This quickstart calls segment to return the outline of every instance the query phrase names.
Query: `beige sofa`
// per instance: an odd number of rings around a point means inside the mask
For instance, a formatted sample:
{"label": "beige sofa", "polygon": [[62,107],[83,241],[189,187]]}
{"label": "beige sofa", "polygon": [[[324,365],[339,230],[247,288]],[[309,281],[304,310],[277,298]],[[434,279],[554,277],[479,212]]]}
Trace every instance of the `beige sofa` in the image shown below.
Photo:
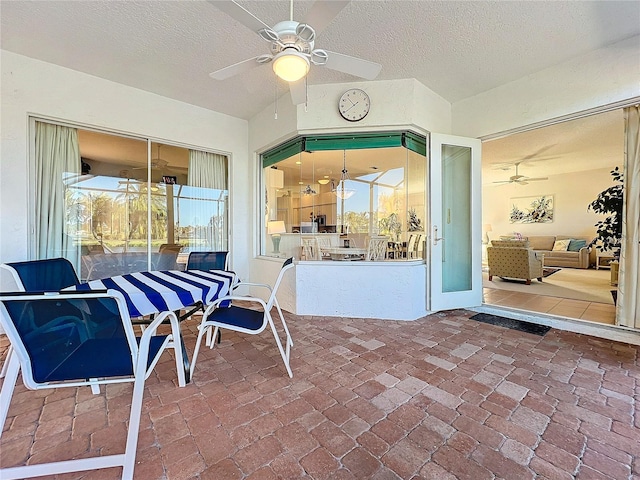
{"label": "beige sofa", "polygon": [[[549,236],[523,236],[521,240],[528,240],[530,248],[539,254],[544,254],[544,266],[551,267],[566,267],[588,269],[590,264],[589,255],[591,248],[588,246],[592,239],[588,237],[574,236],[551,235]],[[556,240],[569,240],[567,239],[580,240],[586,240],[586,246],[577,251],[553,251],[553,247]],[[506,237],[501,237],[501,239],[506,239]]]}

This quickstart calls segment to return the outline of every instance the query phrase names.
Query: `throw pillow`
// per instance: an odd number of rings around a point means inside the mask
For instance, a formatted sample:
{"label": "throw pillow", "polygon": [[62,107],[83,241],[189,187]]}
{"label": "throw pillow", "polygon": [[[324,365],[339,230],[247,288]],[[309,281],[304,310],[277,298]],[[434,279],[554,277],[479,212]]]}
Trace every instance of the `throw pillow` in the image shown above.
{"label": "throw pillow", "polygon": [[554,242],[553,251],[567,251],[570,242],[570,238],[566,240],[557,240]]}
{"label": "throw pillow", "polygon": [[586,247],[587,242],[585,241],[587,240],[581,240],[571,239],[569,245],[566,251],[579,252],[581,248]]}

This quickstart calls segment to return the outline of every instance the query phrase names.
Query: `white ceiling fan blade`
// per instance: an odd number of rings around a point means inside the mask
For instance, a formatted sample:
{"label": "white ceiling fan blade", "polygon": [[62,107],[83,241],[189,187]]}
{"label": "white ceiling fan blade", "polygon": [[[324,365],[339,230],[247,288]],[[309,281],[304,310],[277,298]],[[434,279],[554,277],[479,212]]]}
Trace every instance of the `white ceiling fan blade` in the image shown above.
{"label": "white ceiling fan blade", "polygon": [[316,0],[311,7],[305,16],[303,24],[304,23],[310,24],[318,35],[338,14],[346,5],[350,3],[350,0]]}
{"label": "white ceiling fan blade", "polygon": [[271,27],[266,24],[236,2],[231,0],[208,0],[208,2],[215,6],[220,10],[233,18],[253,31],[257,33],[264,29],[271,30]]}
{"label": "white ceiling fan blade", "polygon": [[533,153],[523,157],[517,163],[521,163],[532,159],[538,156],[542,153],[548,150],[554,146],[556,145],[554,144],[550,145],[548,145],[539,149]]}
{"label": "white ceiling fan blade", "polygon": [[270,58],[266,59],[264,54],[256,57],[248,59],[226,67],[211,73],[210,74],[211,77],[217,80],[224,80],[238,74],[251,70],[253,68],[271,62]]}
{"label": "white ceiling fan blade", "polygon": [[307,91],[305,83],[305,77],[295,82],[289,82],[290,93],[292,99],[293,105],[297,105],[306,103],[307,99]]}
{"label": "white ceiling fan blade", "polygon": [[326,51],[328,57],[325,66],[331,69],[369,80],[375,79],[382,69],[382,65],[377,63],[346,55],[330,51]]}
{"label": "white ceiling fan blade", "polygon": [[527,176],[526,180],[527,182],[534,181],[548,180],[548,177],[544,177],[528,178]]}
{"label": "white ceiling fan blade", "polygon": [[516,181],[515,183],[519,185],[528,185],[528,182],[526,181]]}

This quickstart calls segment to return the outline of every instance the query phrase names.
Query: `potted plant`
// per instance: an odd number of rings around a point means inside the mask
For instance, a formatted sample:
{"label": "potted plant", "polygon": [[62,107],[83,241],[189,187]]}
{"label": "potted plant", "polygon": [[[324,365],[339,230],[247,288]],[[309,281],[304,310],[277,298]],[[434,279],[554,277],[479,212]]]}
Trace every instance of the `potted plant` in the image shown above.
{"label": "potted plant", "polygon": [[[600,193],[594,201],[589,204],[587,210],[591,210],[596,213],[608,215],[606,218],[596,223],[596,237],[592,243],[595,247],[601,251],[611,251],[614,259],[611,263],[611,281],[612,285],[617,285],[618,262],[620,254],[622,235],[623,186],[624,179],[619,167],[616,167],[610,172],[613,179],[617,183],[609,187]],[[616,296],[612,290],[615,304]]]}
{"label": "potted plant", "polygon": [[620,182],[609,187],[600,193],[594,201],[589,204],[587,210],[592,210],[596,213],[608,215],[604,220],[599,221],[595,224],[596,228],[596,238],[593,243],[598,242],[597,248],[602,251],[609,250],[613,253],[615,259],[619,259],[622,234],[623,185],[623,173],[619,171],[619,167],[615,167],[615,169],[610,172],[614,182]]}
{"label": "potted plant", "polygon": [[379,220],[379,227],[381,233],[390,235],[392,241],[398,241],[402,231],[402,224],[399,219],[397,213],[392,213],[387,217]]}
{"label": "potted plant", "polygon": [[413,208],[408,211],[408,231],[411,232],[419,231],[423,231],[423,227],[420,220],[417,215],[417,212]]}

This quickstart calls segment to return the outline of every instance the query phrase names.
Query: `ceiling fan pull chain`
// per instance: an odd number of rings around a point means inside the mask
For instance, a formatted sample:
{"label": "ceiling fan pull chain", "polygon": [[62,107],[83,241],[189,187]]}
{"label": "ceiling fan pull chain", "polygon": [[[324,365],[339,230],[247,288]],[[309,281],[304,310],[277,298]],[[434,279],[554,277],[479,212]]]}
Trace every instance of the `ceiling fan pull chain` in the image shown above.
{"label": "ceiling fan pull chain", "polygon": [[305,85],[305,114],[308,110],[307,108],[308,106],[308,85],[307,78],[306,75],[304,79]]}
{"label": "ceiling fan pull chain", "polygon": [[275,84],[274,93],[274,103],[275,107],[274,114],[274,119],[276,119],[277,121],[278,115],[278,109],[277,111],[278,103],[278,93],[277,95],[278,87],[278,79],[276,75],[274,86]]}

